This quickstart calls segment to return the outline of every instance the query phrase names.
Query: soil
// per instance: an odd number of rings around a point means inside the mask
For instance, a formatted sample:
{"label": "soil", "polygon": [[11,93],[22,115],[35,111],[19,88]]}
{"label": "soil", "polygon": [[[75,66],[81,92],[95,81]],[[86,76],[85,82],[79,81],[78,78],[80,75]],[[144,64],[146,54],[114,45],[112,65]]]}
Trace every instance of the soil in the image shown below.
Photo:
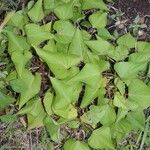
{"label": "soil", "polygon": [[146,24],[147,26],[146,28],[142,29],[142,33],[143,33],[139,38],[139,40],[146,41],[150,41],[150,0],[115,0],[113,4],[113,7],[118,10],[119,10],[123,13],[124,13],[123,17],[123,21],[127,22],[125,23],[127,24],[124,24],[128,31],[130,25],[133,24],[135,18],[138,16],[140,17],[138,24]]}
{"label": "soil", "polygon": [[129,18],[134,18],[138,15],[142,17],[150,17],[150,0],[116,0],[115,4],[114,2],[114,7],[119,9],[123,12],[124,12],[126,17]]}

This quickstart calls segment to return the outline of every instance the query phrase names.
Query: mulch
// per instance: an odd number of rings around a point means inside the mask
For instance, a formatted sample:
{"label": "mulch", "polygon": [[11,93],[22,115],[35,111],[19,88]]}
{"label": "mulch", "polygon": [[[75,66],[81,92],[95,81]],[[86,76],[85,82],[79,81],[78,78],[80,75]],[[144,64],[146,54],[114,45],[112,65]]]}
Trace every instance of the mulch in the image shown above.
{"label": "mulch", "polygon": [[134,21],[137,16],[139,16],[140,17],[139,24],[146,24],[147,26],[147,28],[143,29],[142,28],[142,32],[145,34],[143,36],[139,38],[139,40],[146,41],[150,41],[150,0],[115,0],[113,6],[115,8],[118,10],[119,10],[125,14],[123,16],[124,20],[128,20],[127,26],[128,25],[133,24]]}
{"label": "mulch", "polygon": [[150,17],[150,0],[116,0],[115,4],[114,2],[114,7],[119,9],[123,12],[124,12],[126,17],[129,18],[134,18],[138,15],[142,17]]}

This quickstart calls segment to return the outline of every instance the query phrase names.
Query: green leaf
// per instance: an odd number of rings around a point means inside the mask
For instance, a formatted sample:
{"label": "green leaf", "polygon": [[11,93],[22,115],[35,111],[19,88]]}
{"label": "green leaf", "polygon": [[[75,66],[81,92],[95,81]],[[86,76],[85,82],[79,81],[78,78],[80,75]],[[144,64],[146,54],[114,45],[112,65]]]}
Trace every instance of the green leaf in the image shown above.
{"label": "green leaf", "polygon": [[73,16],[73,7],[74,3],[73,5],[74,1],[71,1],[67,3],[63,3],[57,6],[54,10],[54,12],[59,19],[63,20],[67,20],[72,18]]}
{"label": "green leaf", "polygon": [[64,150],[75,150],[79,149],[84,150],[90,150],[87,144],[83,142],[79,141],[75,141],[75,140],[70,139],[66,141],[64,145]]}
{"label": "green leaf", "polygon": [[49,40],[47,44],[43,47],[44,50],[52,52],[57,52],[57,48],[54,40],[52,39],[53,40]]}
{"label": "green leaf", "polygon": [[116,63],[114,67],[116,72],[117,72],[117,74],[122,78],[120,79],[127,80],[131,80],[138,77],[138,74],[139,72],[144,70],[145,69],[145,65],[144,63],[140,63],[126,62],[118,62],[120,63]]}
{"label": "green leaf", "polygon": [[113,102],[114,106],[124,109],[128,109],[127,100],[120,94],[118,93],[120,92],[117,92],[114,97],[114,98]]}
{"label": "green leaf", "polygon": [[47,92],[44,97],[43,102],[45,108],[45,112],[46,111],[48,115],[52,115],[53,114],[52,110],[51,106],[52,107],[53,98],[54,96],[51,92]]}
{"label": "green leaf", "polygon": [[8,23],[8,25],[12,25],[13,26],[18,27],[18,28],[23,30],[24,26],[28,21],[27,16],[26,17],[23,13],[23,11],[19,10],[21,11],[17,11],[13,16]]}
{"label": "green leaf", "polygon": [[96,149],[109,149],[113,150],[115,149],[111,138],[111,132],[109,127],[102,127],[100,128],[99,128],[95,130],[94,130],[92,134],[88,140],[89,145],[93,148]]}
{"label": "green leaf", "polygon": [[149,51],[150,43],[148,42],[142,41],[138,41],[137,44],[137,48],[139,52],[148,52]]}
{"label": "green leaf", "polygon": [[116,49],[113,49],[108,52],[108,56],[112,58],[117,61],[119,61],[123,60],[128,57],[128,55],[129,51],[128,51],[127,47],[121,45],[116,47],[114,48]]}
{"label": "green leaf", "polygon": [[105,28],[105,27],[107,24],[107,13],[102,13],[98,11],[99,12],[93,13],[95,14],[90,15],[89,20],[92,26],[92,27],[100,29],[98,28]]}
{"label": "green leaf", "polygon": [[103,39],[99,38],[96,40],[92,40],[85,42],[87,45],[91,50],[99,55],[107,55],[109,50],[114,48],[113,47],[109,42],[108,42]]}
{"label": "green leaf", "polygon": [[129,61],[136,63],[144,63],[144,64],[149,62],[150,58],[150,54],[149,51],[145,51],[147,52],[144,51],[143,52],[139,52],[131,54],[129,57]]}
{"label": "green leaf", "polygon": [[65,78],[70,75],[71,72],[73,74],[76,73],[78,70],[74,68],[71,68],[76,65],[80,62],[80,58],[75,55],[66,53],[53,52],[49,52],[39,48],[35,47],[34,47],[38,55],[46,62],[53,73],[54,73],[56,77],[61,78]]}
{"label": "green leaf", "polygon": [[80,120],[79,122],[76,118],[76,120],[73,120],[67,123],[67,126],[70,128],[74,129],[79,128],[80,124]]}
{"label": "green leaf", "polygon": [[14,102],[16,100],[14,98],[8,95],[3,94],[5,93],[0,92],[0,110],[4,109],[6,107],[10,104]]}
{"label": "green leaf", "polygon": [[103,105],[105,106],[101,106],[100,109],[101,113],[100,114],[101,118],[100,119],[101,124],[108,126],[115,122],[116,116],[116,115],[115,111],[113,107],[109,105]]}
{"label": "green leaf", "polygon": [[108,30],[106,28],[102,28],[97,30],[99,36],[105,40],[111,39],[114,40],[116,38],[114,36],[110,34]]}
{"label": "green leaf", "polygon": [[101,77],[100,74],[100,70],[98,66],[90,63],[87,63],[83,68],[76,76],[71,79],[70,80],[69,82],[71,83],[82,82],[94,87],[95,87],[95,84],[99,81]]}
{"label": "green leaf", "polygon": [[126,34],[122,36],[117,40],[117,44],[120,45],[126,46],[126,47],[130,48],[134,48],[135,47],[137,42],[133,36],[129,33]]}
{"label": "green leaf", "polygon": [[[76,89],[78,89],[79,86],[77,86],[81,84],[76,84],[69,86],[71,85],[66,84],[66,82],[61,80],[59,80],[55,78],[51,78],[52,85],[55,90],[56,94],[56,96],[54,100],[53,105],[56,108],[54,109],[58,109],[62,108],[67,107],[73,102],[74,102],[74,98],[75,98],[77,97],[73,95],[76,93],[74,93]],[[77,92],[79,92],[78,95],[79,96],[80,91]],[[78,100],[78,97],[77,98]]]}
{"label": "green leaf", "polygon": [[77,112],[76,108],[72,105],[71,104],[67,107],[66,107],[58,109],[54,107],[53,108],[54,113],[57,114],[57,115],[62,117],[68,120],[72,120],[76,118],[77,116]]}
{"label": "green leaf", "polygon": [[99,66],[100,70],[100,72],[102,72],[108,70],[110,66],[108,62],[109,61],[105,61],[104,58],[100,57],[94,53],[93,53],[90,51],[88,49],[84,55],[84,62],[87,63],[91,63]]}
{"label": "green leaf", "polygon": [[46,116],[46,114],[42,105],[42,103],[40,99],[35,98],[35,99],[30,100],[25,107],[24,107],[16,114],[21,115],[27,114],[28,123],[28,127],[29,131],[31,129],[40,127],[44,125],[43,123],[44,119]]}
{"label": "green leaf", "polygon": [[117,113],[117,117],[116,122],[117,123],[121,120],[125,118],[128,113],[128,110],[126,109],[119,108]]}
{"label": "green leaf", "polygon": [[52,10],[53,11],[56,6],[60,4],[58,3],[62,3],[56,0],[44,0],[44,7],[47,11],[48,8],[48,10]]}
{"label": "green leaf", "polygon": [[64,43],[56,42],[57,52],[64,53],[68,53],[69,45],[70,44]]}
{"label": "green leaf", "polygon": [[47,32],[50,32],[52,29],[52,22],[49,22],[41,26],[41,30],[42,29]]}
{"label": "green leaf", "polygon": [[133,128],[138,130],[139,128],[142,132],[144,130],[145,124],[145,116],[143,112],[144,111],[137,111],[133,112],[129,112],[127,116],[127,119],[131,124]]}
{"label": "green leaf", "polygon": [[58,22],[57,20],[54,24],[54,30],[56,30],[57,34],[55,34],[55,40],[58,42],[66,44],[70,43],[72,40],[73,35],[74,37],[75,30],[74,26],[68,21],[60,20]]}
{"label": "green leaf", "polygon": [[30,44],[34,45],[38,45],[42,42],[46,40],[52,39],[53,37],[53,35],[49,32],[45,31],[43,28],[36,24],[30,23],[32,24],[27,24],[25,27],[25,31],[27,35],[27,39]]}
{"label": "green leaf", "polygon": [[13,90],[21,94],[20,97],[19,104],[19,108],[20,108],[27,102],[37,94],[40,90],[41,80],[41,76],[38,74],[35,75],[35,76],[27,70],[23,70],[25,71],[22,74],[22,78],[19,78],[15,80],[10,81],[10,85],[12,86]]}
{"label": "green leaf", "polygon": [[98,8],[104,10],[108,10],[107,6],[106,5],[103,1],[104,0],[91,0],[93,1],[89,0],[83,0],[82,5],[82,9],[87,9]]}
{"label": "green leaf", "polygon": [[5,123],[9,124],[13,123],[17,121],[17,119],[16,115],[12,114],[8,114],[0,116],[0,121]]}
{"label": "green leaf", "polygon": [[73,54],[78,55],[82,58],[83,58],[83,52],[84,52],[86,47],[85,46],[82,35],[82,31],[80,29],[76,29],[76,32],[75,32],[71,43],[69,49],[69,53]]}
{"label": "green leaf", "polygon": [[125,92],[125,84],[121,79],[117,78],[116,78],[114,82],[119,91],[123,96]]}
{"label": "green leaf", "polygon": [[53,78],[51,78],[52,85],[55,90],[56,94],[56,96],[53,104],[56,109],[57,107],[57,109],[66,107],[71,104],[72,100],[72,98],[73,88],[68,85],[63,81]]}
{"label": "green leaf", "polygon": [[145,109],[149,107],[150,105],[150,87],[148,86],[143,82],[141,80],[135,79],[136,80],[132,80],[131,84],[130,82],[128,89],[129,87],[129,98],[128,96],[129,101],[133,102],[137,104],[138,104],[139,108],[141,109]]}
{"label": "green leaf", "polygon": [[102,85],[103,81],[103,80],[100,79],[99,82],[96,83],[94,88],[88,85],[85,86],[85,90],[83,98],[81,102],[81,103],[80,107],[83,108],[90,104],[97,96],[98,98],[98,94],[100,87],[104,86]]}
{"label": "green leaf", "polygon": [[14,51],[11,56],[11,58],[14,64],[19,77],[22,78],[22,74],[25,68],[26,63],[32,58],[32,54],[28,51],[25,51],[23,55],[21,51]]}
{"label": "green leaf", "polygon": [[107,104],[106,104],[102,106],[91,106],[90,108],[90,112],[89,110],[86,114],[85,113],[82,117],[83,122],[87,123],[95,127],[98,122],[99,122],[103,125],[105,126],[109,126],[114,123],[116,118],[116,114],[114,108]]}
{"label": "green leaf", "polygon": [[115,123],[113,127],[112,126],[111,130],[113,133],[113,137],[116,138],[117,143],[121,142],[122,139],[129,134],[130,131],[131,133],[132,127],[130,123],[127,119],[123,119],[119,121],[120,122]]}
{"label": "green leaf", "polygon": [[8,41],[8,48],[9,54],[10,54],[15,51],[21,51],[22,52],[26,50],[26,51],[30,49],[30,47],[28,43],[27,42],[25,37],[14,34],[13,32],[7,31]]}
{"label": "green leaf", "polygon": [[45,125],[48,132],[51,138],[54,142],[59,142],[60,138],[60,127],[57,122],[56,122],[51,118],[47,116],[44,120],[44,125]]}
{"label": "green leaf", "polygon": [[28,15],[33,22],[37,22],[41,21],[44,17],[44,14],[42,6],[42,1],[44,0],[38,0],[34,5],[28,12]]}

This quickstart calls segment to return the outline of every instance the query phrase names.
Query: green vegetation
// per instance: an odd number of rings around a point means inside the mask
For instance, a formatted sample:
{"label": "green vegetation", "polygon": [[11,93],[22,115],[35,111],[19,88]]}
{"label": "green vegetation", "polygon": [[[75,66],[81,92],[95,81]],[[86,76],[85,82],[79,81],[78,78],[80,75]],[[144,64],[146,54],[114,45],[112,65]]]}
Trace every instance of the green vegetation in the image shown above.
{"label": "green vegetation", "polygon": [[[107,22],[108,6],[101,0],[37,0],[36,2],[30,1],[25,9],[14,12],[9,12],[6,17],[0,28],[1,56],[0,67],[0,110],[7,109],[7,114],[0,116],[1,122],[14,122],[21,116],[25,115],[27,118],[26,122],[28,130],[44,126],[50,137],[51,143],[48,148],[53,150],[53,144],[60,143],[64,150],[81,150],[100,149],[113,150],[118,148],[121,141],[125,138],[132,132],[139,134],[138,143],[139,149],[142,150],[144,143],[147,143],[147,137],[149,130],[149,123],[150,117],[144,116],[144,110],[150,106],[150,43],[136,40],[129,32],[117,38],[107,30]],[[47,77],[49,80],[48,86],[41,96],[43,80],[43,72],[38,71],[34,71],[32,64],[35,57],[43,64],[47,71]],[[68,137],[61,132],[64,125],[71,129],[78,129],[84,131],[84,138]],[[134,149],[134,145],[129,143],[126,147],[120,149]],[[10,105],[14,106],[16,111],[10,111]],[[47,16],[51,17],[50,21],[45,20]],[[96,31],[91,33],[89,29]],[[87,15],[88,10],[92,11]]]}

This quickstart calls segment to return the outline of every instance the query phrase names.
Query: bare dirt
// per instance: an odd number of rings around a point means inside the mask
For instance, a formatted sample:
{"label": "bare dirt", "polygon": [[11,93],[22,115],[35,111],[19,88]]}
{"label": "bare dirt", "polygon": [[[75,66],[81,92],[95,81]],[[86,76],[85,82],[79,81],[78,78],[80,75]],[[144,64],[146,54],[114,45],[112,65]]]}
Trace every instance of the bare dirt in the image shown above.
{"label": "bare dirt", "polygon": [[127,26],[132,25],[134,21],[137,16],[141,17],[140,18],[138,24],[146,24],[147,26],[146,28],[142,29],[142,33],[144,34],[140,37],[139,36],[139,40],[146,41],[150,41],[150,0],[115,0],[113,6],[115,9],[119,10],[123,13],[124,13],[123,17],[125,21],[127,21],[126,27]]}
{"label": "bare dirt", "polygon": [[114,7],[118,8],[119,9],[123,12],[124,12],[126,17],[129,18],[134,18],[138,15],[142,17],[150,17],[150,0],[116,0],[115,5],[114,3]]}

